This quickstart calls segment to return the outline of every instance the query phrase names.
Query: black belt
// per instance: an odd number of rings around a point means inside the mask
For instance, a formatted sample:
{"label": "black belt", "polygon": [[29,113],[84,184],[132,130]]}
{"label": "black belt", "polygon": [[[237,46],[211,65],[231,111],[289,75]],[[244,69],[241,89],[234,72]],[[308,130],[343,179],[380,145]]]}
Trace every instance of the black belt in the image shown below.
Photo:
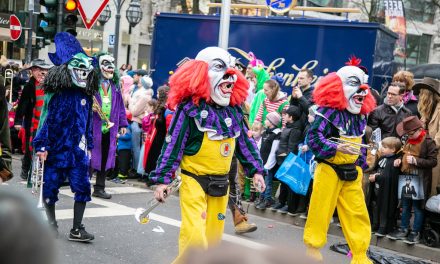
{"label": "black belt", "polygon": [[216,197],[220,197],[226,195],[229,185],[229,176],[228,174],[222,175],[197,175],[188,171],[181,169],[181,173],[182,173],[195,179],[199,184],[202,188],[206,194]]}

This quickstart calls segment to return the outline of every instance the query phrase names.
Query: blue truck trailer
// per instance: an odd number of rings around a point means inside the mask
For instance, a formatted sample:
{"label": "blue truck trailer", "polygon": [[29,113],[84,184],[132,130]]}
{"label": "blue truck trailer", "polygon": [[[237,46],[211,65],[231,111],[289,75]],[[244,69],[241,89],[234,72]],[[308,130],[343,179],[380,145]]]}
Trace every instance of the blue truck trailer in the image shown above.
{"label": "blue truck trailer", "polygon": [[[354,55],[362,60],[362,65],[368,69],[369,75],[369,84],[374,88],[380,90],[383,85],[390,81],[393,73],[394,58],[393,51],[397,35],[378,23],[366,23],[362,22],[281,17],[260,17],[232,16],[230,20],[229,50],[232,55],[241,59],[242,63],[247,64],[246,59],[241,54],[251,51],[262,60],[270,73],[280,75],[284,80],[282,86],[283,90],[290,92],[289,88],[295,85],[298,71],[302,68],[308,68],[313,70],[316,78],[338,69],[343,66],[350,56]],[[198,52],[205,47],[218,45],[218,37],[220,17],[216,15],[198,15],[159,13],[155,18],[151,55],[150,68],[154,82],[156,87],[167,82],[170,72],[175,71],[179,62],[186,58],[194,58]]]}

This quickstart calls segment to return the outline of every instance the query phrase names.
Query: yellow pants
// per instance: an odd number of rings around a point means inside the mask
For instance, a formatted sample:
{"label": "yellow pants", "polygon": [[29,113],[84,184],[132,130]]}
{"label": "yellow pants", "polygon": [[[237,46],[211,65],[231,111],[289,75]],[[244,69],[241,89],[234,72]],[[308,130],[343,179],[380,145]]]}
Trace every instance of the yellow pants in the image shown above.
{"label": "yellow pants", "polygon": [[208,196],[203,190],[198,182],[191,177],[181,174],[182,180],[182,184],[180,188],[180,196],[181,216],[182,220],[179,241],[179,256],[175,259],[173,263],[180,263],[188,249],[193,247],[206,249],[211,246],[218,244],[221,241],[224,228],[225,217],[228,200],[228,194],[222,197],[216,197]]}
{"label": "yellow pants", "polygon": [[316,168],[312,194],[306,223],[304,233],[304,243],[308,246],[314,248],[322,248],[326,243],[328,230],[331,218],[334,212],[336,206],[343,233],[347,241],[353,256],[351,263],[362,264],[373,263],[367,258],[366,254],[371,238],[371,227],[362,189],[362,170],[357,166],[358,176],[357,180],[349,182],[340,180],[332,168],[328,165],[323,163],[319,163]]}

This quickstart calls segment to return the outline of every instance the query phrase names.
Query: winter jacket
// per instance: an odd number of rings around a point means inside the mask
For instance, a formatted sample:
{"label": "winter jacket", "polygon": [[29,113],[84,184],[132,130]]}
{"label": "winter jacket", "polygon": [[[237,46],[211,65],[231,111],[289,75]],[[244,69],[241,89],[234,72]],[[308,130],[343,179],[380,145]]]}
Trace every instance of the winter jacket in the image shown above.
{"label": "winter jacket", "polygon": [[286,123],[286,127],[281,131],[280,137],[280,141],[277,153],[277,162],[280,166],[285,157],[291,152],[297,155],[299,145],[303,140],[303,124],[301,120],[297,120],[291,123]]}
{"label": "winter jacket", "polygon": [[24,87],[16,109],[15,124],[24,126],[24,127],[29,130],[32,122],[33,112],[35,106],[36,100],[36,85],[35,83],[36,81],[34,77],[31,77]]}
{"label": "winter jacket", "polygon": [[264,165],[268,162],[271,152],[272,154],[272,149],[274,145],[278,146],[281,130],[282,129],[276,128],[267,128],[263,133],[261,138],[261,142],[260,153]]}
{"label": "winter jacket", "polygon": [[131,112],[132,116],[132,121],[134,121],[140,124],[142,124],[142,120],[145,114],[145,113],[147,106],[147,102],[152,99],[145,88],[134,87],[129,100],[128,110]]}
{"label": "winter jacket", "polygon": [[389,136],[400,137],[397,135],[396,128],[397,124],[407,117],[412,115],[412,112],[404,106],[399,109],[397,113],[390,106],[386,104],[382,104],[375,109],[370,115],[368,119],[368,126],[372,127],[373,132],[377,128],[381,129],[382,138],[391,137]]}
{"label": "winter jacket", "polygon": [[132,147],[132,141],[131,126],[128,126],[125,135],[120,135],[117,140],[117,150],[130,150]]}

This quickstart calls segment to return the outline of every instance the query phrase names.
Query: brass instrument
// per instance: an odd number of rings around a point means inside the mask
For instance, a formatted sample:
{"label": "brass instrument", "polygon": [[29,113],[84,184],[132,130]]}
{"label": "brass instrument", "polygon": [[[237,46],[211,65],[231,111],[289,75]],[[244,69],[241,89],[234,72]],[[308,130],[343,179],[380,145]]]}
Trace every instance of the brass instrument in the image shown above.
{"label": "brass instrument", "polygon": [[[143,208],[137,208],[135,214],[136,221],[142,224],[147,224],[150,220],[150,219],[149,215],[152,210],[158,206],[162,202],[157,201],[154,197],[148,201],[147,202],[147,209]],[[176,178],[168,185],[166,193],[165,192],[165,197],[167,197],[178,190],[180,187],[182,181],[180,176],[176,176]]]}
{"label": "brass instrument", "polygon": [[371,149],[373,147],[369,145],[357,143],[346,140],[339,138],[332,137],[328,140],[332,143],[339,145],[343,144],[347,144],[349,145],[348,149],[349,149],[357,154],[362,155],[361,148]]}
{"label": "brass instrument", "polygon": [[39,198],[37,206],[38,209],[42,209],[44,208],[43,199],[43,186],[44,182],[43,178],[44,174],[44,160],[41,160],[40,157],[36,156],[33,161],[32,173],[31,176],[32,190],[32,194],[36,194],[39,193]]}
{"label": "brass instrument", "polygon": [[7,69],[5,70],[4,83],[4,87],[6,87],[6,83],[8,79],[10,81],[10,85],[9,100],[8,102],[10,106],[12,106],[12,102],[13,86],[13,81],[14,73],[12,69]]}
{"label": "brass instrument", "polygon": [[96,111],[99,116],[106,124],[107,129],[109,129],[114,126],[114,123],[110,122],[110,121],[107,117],[103,112],[101,107],[95,96],[93,96],[93,106],[94,111]]}

